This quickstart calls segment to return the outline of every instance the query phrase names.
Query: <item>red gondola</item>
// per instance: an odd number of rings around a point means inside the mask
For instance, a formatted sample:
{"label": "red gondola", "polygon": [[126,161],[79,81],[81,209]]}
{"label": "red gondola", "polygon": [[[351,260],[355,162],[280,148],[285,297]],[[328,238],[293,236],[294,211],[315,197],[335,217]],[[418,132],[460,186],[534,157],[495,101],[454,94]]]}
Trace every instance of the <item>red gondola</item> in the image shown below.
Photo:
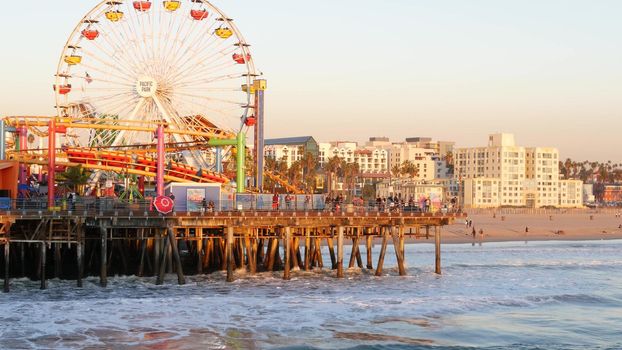
{"label": "red gondola", "polygon": [[251,55],[249,54],[248,53],[245,57],[244,55],[235,53],[232,57],[235,62],[239,64],[245,64],[249,59],[250,61]]}
{"label": "red gondola", "polygon": [[257,121],[255,116],[250,116],[245,119],[245,125],[250,127],[255,125]]}
{"label": "red gondola", "polygon": [[208,17],[209,14],[207,10],[191,10],[190,13],[191,17],[195,20],[202,20]]}
{"label": "red gondola", "polygon": [[99,32],[98,30],[90,29],[84,29],[81,33],[85,38],[89,40],[93,40],[97,38],[99,36]]}
{"label": "red gondola", "polygon": [[144,12],[149,10],[151,7],[152,3],[149,1],[134,1],[133,4],[134,9],[138,11]]}
{"label": "red gondola", "polygon": [[64,95],[69,94],[67,93],[71,92],[71,84],[67,84],[63,85],[58,85],[60,86],[54,85],[54,91],[58,91],[59,94]]}

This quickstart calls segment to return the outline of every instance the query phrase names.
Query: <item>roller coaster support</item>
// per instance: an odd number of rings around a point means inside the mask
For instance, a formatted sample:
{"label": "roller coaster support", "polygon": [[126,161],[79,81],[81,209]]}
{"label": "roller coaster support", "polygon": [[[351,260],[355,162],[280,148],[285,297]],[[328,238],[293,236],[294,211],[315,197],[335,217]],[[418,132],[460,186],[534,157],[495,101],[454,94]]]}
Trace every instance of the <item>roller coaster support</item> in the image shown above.
{"label": "roller coaster support", "polygon": [[216,147],[215,150],[215,156],[216,162],[215,171],[221,173],[223,172],[222,159],[222,148],[220,147]]}
{"label": "roller coaster support", "polygon": [[157,143],[156,150],[157,154],[156,171],[156,196],[164,196],[164,178],[165,156],[165,152],[164,127],[161,125],[157,127],[156,132]]}
{"label": "roller coaster support", "polygon": [[[16,144],[18,151],[27,151],[28,147],[28,143],[27,139],[28,133],[28,129],[24,121],[17,129],[17,133],[19,142]],[[23,185],[27,184],[27,173],[28,165],[22,163],[19,167],[19,184]]]}
{"label": "roller coaster support", "polygon": [[55,207],[55,185],[56,149],[56,118],[51,118],[49,122],[48,133],[48,208]]}
{"label": "roller coaster support", "polygon": [[237,193],[245,193],[245,187],[246,176],[245,165],[246,141],[246,134],[240,131],[237,135],[236,139],[209,139],[208,145],[216,147],[229,146],[236,146],[236,169],[236,175]]}
{"label": "roller coaster support", "polygon": [[0,160],[5,160],[6,158],[6,129],[4,120],[0,120]]}

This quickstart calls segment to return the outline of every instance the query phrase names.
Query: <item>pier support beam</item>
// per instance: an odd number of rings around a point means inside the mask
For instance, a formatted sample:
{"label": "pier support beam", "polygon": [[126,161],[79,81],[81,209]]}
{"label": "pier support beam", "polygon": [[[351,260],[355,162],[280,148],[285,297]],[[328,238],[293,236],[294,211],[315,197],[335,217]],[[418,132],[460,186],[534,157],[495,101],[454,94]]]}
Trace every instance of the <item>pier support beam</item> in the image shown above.
{"label": "pier support beam", "polygon": [[156,280],[156,285],[160,285],[163,284],[166,271],[167,263],[167,259],[166,257],[170,247],[170,240],[166,238],[163,249],[159,252],[160,256],[160,264],[158,274]]}
{"label": "pier support beam", "polygon": [[403,228],[400,227],[398,231],[393,227],[391,227],[393,237],[393,241],[394,249],[398,266],[399,276],[405,276],[406,274],[404,263],[404,257],[401,245],[403,234]]}
{"label": "pier support beam", "polygon": [[82,241],[80,237],[78,237],[78,241],[76,247],[77,272],[77,287],[82,289],[83,285],[82,276],[83,270],[83,266]]}
{"label": "pier support beam", "polygon": [[285,227],[285,232],[284,255],[284,272],[283,279],[285,280],[289,280],[290,278],[290,270],[291,258],[290,258],[292,254],[291,249],[291,228],[289,227]]}
{"label": "pier support beam", "polygon": [[4,293],[8,293],[10,290],[10,244],[7,240],[5,243],[4,250],[5,269],[4,274],[4,287],[3,289]]}
{"label": "pier support beam", "polygon": [[101,227],[100,231],[101,237],[101,241],[100,264],[100,286],[105,288],[107,285],[107,230],[105,227]]}
{"label": "pier support beam", "polygon": [[168,228],[168,238],[175,262],[178,279],[178,285],[185,285],[185,277],[183,273],[183,269],[179,252],[177,242],[173,228]]}
{"label": "pier support beam", "polygon": [[344,254],[344,250],[343,246],[344,240],[344,227],[339,225],[338,230],[338,236],[337,243],[338,247],[337,266],[337,277],[339,278],[343,278],[344,276],[343,264]]}
{"label": "pier support beam", "polygon": [[40,271],[41,269],[40,276],[40,289],[44,291],[47,287],[46,280],[46,243],[41,241],[40,246]]}
{"label": "pier support beam", "polygon": [[226,251],[225,255],[226,257],[227,275],[226,282],[234,282],[233,269],[233,250],[232,250],[234,235],[234,227],[227,227],[226,247]]}
{"label": "pier support beam", "polygon": [[388,241],[388,232],[387,228],[381,227],[380,229],[382,236],[382,243],[381,250],[380,252],[375,275],[378,276],[382,276],[384,260],[386,252]]}
{"label": "pier support beam", "polygon": [[367,264],[366,268],[372,271],[373,267],[372,252],[372,248],[373,236],[369,235],[366,238],[366,254]]}
{"label": "pier support beam", "polygon": [[441,273],[441,227],[437,226],[435,228],[435,273],[440,275]]}

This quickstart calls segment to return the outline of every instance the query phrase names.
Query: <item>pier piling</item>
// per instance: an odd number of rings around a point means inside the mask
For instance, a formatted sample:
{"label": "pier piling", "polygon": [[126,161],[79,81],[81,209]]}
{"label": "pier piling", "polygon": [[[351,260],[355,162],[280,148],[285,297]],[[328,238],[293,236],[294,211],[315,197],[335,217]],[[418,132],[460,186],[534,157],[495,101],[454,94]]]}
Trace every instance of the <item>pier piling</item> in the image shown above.
{"label": "pier piling", "polygon": [[46,252],[47,248],[45,242],[40,242],[40,289],[44,291],[47,287],[46,278]]}
{"label": "pier piling", "polygon": [[105,288],[107,285],[107,230],[105,227],[101,227],[100,231],[101,237],[100,263],[100,286]]}
{"label": "pier piling", "polygon": [[441,273],[441,232],[440,227],[436,227],[435,230],[435,273],[440,275]]}
{"label": "pier piling", "polygon": [[344,227],[339,225],[338,230],[338,236],[337,243],[338,247],[337,262],[337,277],[339,278],[343,278],[344,276],[343,266],[344,252],[344,246],[343,248],[344,240]]}
{"label": "pier piling", "polygon": [[4,259],[5,263],[4,270],[4,286],[3,291],[7,294],[10,290],[10,243],[7,241],[4,246]]}
{"label": "pier piling", "polygon": [[290,270],[291,258],[290,258],[292,254],[291,249],[291,228],[289,227],[285,227],[285,231],[284,254],[284,272],[283,279],[285,280],[289,280],[290,278]]}

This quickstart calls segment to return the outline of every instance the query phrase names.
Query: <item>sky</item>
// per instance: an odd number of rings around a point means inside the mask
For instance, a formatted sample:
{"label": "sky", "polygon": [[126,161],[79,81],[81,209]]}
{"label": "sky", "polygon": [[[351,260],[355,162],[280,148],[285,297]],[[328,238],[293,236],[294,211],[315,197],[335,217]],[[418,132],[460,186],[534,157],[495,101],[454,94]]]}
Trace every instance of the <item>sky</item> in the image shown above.
{"label": "sky", "polygon": [[[266,137],[313,135],[318,141],[347,140],[364,141],[371,136],[386,136],[396,141],[413,136],[428,136],[435,139],[455,141],[458,147],[485,145],[489,133],[511,132],[521,146],[550,146],[559,148],[562,158],[622,162],[622,0],[522,0],[518,1],[480,0],[388,0],[384,1],[348,0],[287,1],[283,0],[213,0],[214,4],[234,19],[251,47],[257,67],[268,81],[266,104]],[[4,46],[0,58],[0,115],[48,115],[54,113],[53,77],[62,48],[75,25],[99,1],[83,0],[56,0],[52,1],[12,1],[4,3],[0,19],[0,38]]]}

